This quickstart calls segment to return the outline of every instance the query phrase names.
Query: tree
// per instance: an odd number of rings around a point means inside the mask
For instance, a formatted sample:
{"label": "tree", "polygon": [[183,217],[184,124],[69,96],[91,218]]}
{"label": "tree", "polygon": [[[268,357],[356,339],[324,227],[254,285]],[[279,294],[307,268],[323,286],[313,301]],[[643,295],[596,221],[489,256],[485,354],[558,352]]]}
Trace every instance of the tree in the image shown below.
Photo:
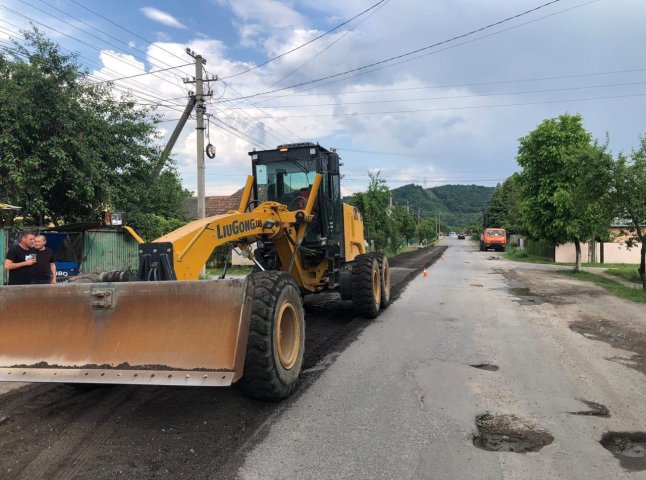
{"label": "tree", "polygon": [[576,250],[575,271],[579,271],[581,262],[581,242],[594,238],[607,230],[610,223],[610,213],[604,208],[609,191],[613,160],[604,147],[592,142],[592,136],[583,128],[581,116],[564,114],[557,118],[544,120],[538,127],[520,140],[517,161],[523,169],[519,177],[522,192],[521,209],[524,223],[533,237],[547,240],[553,244],[574,243]]}
{"label": "tree", "polygon": [[377,173],[369,172],[370,181],[367,191],[357,193],[353,196],[352,203],[361,211],[364,221],[365,237],[373,241],[377,250],[388,250],[393,252],[398,250],[401,237],[399,235],[390,209],[391,195],[385,180],[380,177],[380,171],[375,172]]}
{"label": "tree", "polygon": [[154,214],[165,219],[181,218],[180,201],[187,196],[171,163],[159,181],[151,182],[151,172],[160,154],[156,124],[159,120],[150,109],[138,107],[130,97],[116,98],[111,85],[91,83],[73,55],[63,54],[58,45],[46,39],[37,29],[23,33],[24,41],[15,43],[12,53],[0,52],[0,189],[3,193],[3,200],[23,207],[22,213],[34,224],[49,220],[56,224],[98,219],[103,209],[124,209],[132,221]]}
{"label": "tree", "polygon": [[488,226],[505,228],[508,233],[520,233],[523,231],[521,222],[520,207],[521,192],[518,173],[514,173],[501,184],[497,185],[493,193],[487,212]]}
{"label": "tree", "polygon": [[646,167],[646,137],[642,135],[638,148],[632,151],[630,157],[620,154],[616,163],[613,178],[613,185],[611,201],[615,208],[615,212],[620,219],[628,221],[630,225],[629,237],[625,240],[629,249],[641,244],[640,255],[640,264],[638,271],[644,289],[646,289]]}
{"label": "tree", "polygon": [[409,209],[401,205],[396,205],[393,209],[392,213],[395,226],[395,232],[407,242],[407,243],[415,238],[417,234],[417,224],[413,215],[409,210]]}
{"label": "tree", "polygon": [[435,239],[436,237],[436,222],[430,219],[426,219],[421,221],[418,227],[418,233],[419,243],[421,244],[426,242],[427,243]]}

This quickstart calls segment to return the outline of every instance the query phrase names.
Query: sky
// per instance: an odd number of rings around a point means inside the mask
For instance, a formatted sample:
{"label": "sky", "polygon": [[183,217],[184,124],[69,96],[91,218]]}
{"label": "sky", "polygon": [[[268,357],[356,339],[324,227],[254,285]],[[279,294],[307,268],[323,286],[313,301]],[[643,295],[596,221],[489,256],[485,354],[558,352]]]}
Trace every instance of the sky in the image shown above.
{"label": "sky", "polygon": [[[209,128],[206,142],[215,146],[216,158],[206,158],[206,195],[229,195],[241,187],[250,171],[249,151],[275,148],[278,144],[311,142],[339,150],[343,163],[343,190],[346,195],[366,189],[369,171],[378,171],[392,189],[411,182],[428,188],[444,184],[474,184],[494,186],[519,169],[516,160],[518,141],[544,120],[566,113],[581,113],[585,127],[614,153],[630,151],[646,131],[646,0],[329,0],[194,0],[190,2],[141,0],[1,0],[0,5],[0,49],[31,22],[65,49],[77,52],[92,81],[113,80],[115,94],[132,94],[140,104],[153,105],[161,116],[159,144],[164,145],[195,86],[183,81],[195,75],[194,61],[185,48],[203,56],[212,94],[208,99]],[[185,188],[196,192],[196,122],[189,120],[172,152]]]}

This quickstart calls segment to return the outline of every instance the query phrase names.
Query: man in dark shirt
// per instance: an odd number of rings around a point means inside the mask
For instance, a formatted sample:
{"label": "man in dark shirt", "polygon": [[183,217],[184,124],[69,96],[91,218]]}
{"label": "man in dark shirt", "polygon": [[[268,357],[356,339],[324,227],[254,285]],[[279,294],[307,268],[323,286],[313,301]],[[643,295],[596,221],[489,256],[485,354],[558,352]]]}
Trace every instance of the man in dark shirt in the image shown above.
{"label": "man in dark shirt", "polygon": [[31,283],[33,266],[37,261],[36,251],[33,249],[33,245],[35,236],[32,231],[23,231],[21,235],[19,243],[9,248],[5,257],[4,264],[4,268],[9,271],[9,278],[8,285],[26,285]]}
{"label": "man in dark shirt", "polygon": [[54,255],[53,251],[45,246],[46,242],[46,239],[44,235],[36,235],[34,242],[34,247],[37,257],[37,262],[32,268],[32,275],[31,284],[56,284],[56,267],[54,261]]}

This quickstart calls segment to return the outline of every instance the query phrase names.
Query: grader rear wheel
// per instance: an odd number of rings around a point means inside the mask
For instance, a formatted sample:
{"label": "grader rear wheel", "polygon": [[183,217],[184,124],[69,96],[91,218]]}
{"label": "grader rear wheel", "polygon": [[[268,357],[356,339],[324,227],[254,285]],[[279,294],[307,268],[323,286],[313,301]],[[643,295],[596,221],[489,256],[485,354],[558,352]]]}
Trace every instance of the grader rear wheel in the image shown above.
{"label": "grader rear wheel", "polygon": [[379,267],[380,273],[381,297],[380,308],[383,309],[387,308],[390,303],[390,295],[391,285],[389,264],[387,256],[382,252],[376,252],[375,254]]}
{"label": "grader rear wheel", "polygon": [[239,383],[246,394],[258,399],[275,401],[285,399],[294,392],[298,383],[303,360],[305,333],[304,314],[299,290],[290,276],[283,272],[266,271],[252,274],[249,280],[252,284],[252,309],[249,335],[243,375]]}
{"label": "grader rear wheel", "polygon": [[353,263],[351,280],[352,286],[352,299],[354,308],[357,313],[367,318],[374,318],[378,315],[381,304],[381,274],[378,262],[374,255],[368,254],[364,254],[356,257]]}

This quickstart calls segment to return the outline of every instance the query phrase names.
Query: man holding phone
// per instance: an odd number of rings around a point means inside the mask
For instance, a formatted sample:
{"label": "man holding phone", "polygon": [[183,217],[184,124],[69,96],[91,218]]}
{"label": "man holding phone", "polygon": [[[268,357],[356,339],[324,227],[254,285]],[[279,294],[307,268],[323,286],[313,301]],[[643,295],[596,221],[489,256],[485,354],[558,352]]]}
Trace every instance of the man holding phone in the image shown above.
{"label": "man holding phone", "polygon": [[33,247],[35,236],[33,232],[26,230],[21,233],[21,235],[19,243],[9,248],[5,257],[4,263],[4,267],[9,273],[9,278],[8,285],[26,285],[31,284],[32,279],[33,267],[37,261],[37,252]]}

